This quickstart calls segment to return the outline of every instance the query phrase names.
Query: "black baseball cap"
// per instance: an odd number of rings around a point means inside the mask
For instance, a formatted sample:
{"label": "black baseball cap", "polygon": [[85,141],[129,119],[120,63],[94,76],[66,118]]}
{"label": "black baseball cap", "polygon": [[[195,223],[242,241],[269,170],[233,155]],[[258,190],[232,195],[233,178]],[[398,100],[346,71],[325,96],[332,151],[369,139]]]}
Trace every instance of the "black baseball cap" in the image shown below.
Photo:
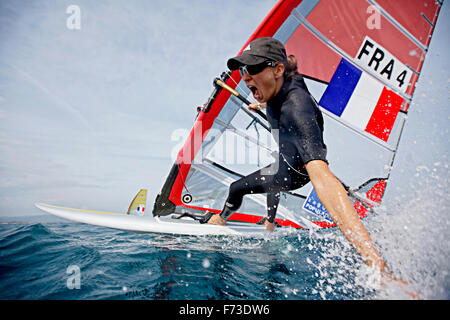
{"label": "black baseball cap", "polygon": [[254,40],[250,43],[248,47],[244,50],[242,54],[228,60],[227,65],[230,70],[236,70],[240,67],[244,65],[256,65],[262,63],[266,61],[283,62],[287,61],[287,56],[285,48],[283,44],[279,40],[269,37],[263,37]]}

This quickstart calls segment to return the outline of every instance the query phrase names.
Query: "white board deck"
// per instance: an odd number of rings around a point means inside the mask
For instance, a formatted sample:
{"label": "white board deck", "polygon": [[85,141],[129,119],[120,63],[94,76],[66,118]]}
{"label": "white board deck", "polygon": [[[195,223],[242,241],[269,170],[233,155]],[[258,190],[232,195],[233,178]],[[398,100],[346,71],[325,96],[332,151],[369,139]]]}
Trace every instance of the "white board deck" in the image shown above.
{"label": "white board deck", "polygon": [[36,203],[36,207],[46,212],[69,220],[99,226],[127,231],[149,233],[160,233],[186,235],[254,235],[258,234],[262,235],[267,234],[265,226],[246,223],[235,222],[229,221],[226,226],[219,226],[208,224],[202,224],[189,218],[173,219],[170,217],[161,217],[128,215],[124,213],[115,213],[69,208],[40,203]]}

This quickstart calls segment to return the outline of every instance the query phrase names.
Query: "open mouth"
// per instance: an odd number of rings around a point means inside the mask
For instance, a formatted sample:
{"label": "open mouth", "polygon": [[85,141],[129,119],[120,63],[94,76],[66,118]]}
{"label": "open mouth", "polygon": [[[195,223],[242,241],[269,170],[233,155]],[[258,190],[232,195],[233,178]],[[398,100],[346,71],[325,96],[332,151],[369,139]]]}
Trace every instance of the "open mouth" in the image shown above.
{"label": "open mouth", "polygon": [[260,96],[258,88],[254,86],[248,86],[248,87],[252,93],[255,99],[258,99]]}

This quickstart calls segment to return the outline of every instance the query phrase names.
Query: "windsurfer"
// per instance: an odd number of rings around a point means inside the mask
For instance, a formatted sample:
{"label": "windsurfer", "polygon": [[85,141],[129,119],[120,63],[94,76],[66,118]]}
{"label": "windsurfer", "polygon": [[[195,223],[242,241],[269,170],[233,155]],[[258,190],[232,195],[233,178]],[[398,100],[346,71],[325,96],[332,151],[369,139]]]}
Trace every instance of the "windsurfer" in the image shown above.
{"label": "windsurfer", "polygon": [[240,69],[244,81],[259,103],[252,103],[249,108],[255,110],[260,107],[267,108],[267,118],[271,128],[272,134],[279,146],[279,152],[278,161],[271,165],[238,180],[231,184],[228,197],[220,215],[211,215],[209,223],[225,225],[225,221],[240,207],[244,196],[251,193],[267,193],[267,217],[264,222],[268,230],[273,230],[276,212],[278,206],[280,191],[285,191],[298,189],[310,181],[311,174],[308,169],[314,173],[314,177],[318,177],[316,183],[319,187],[324,184],[319,179],[322,175],[317,174],[315,168],[328,168],[326,157],[326,147],[323,141],[323,120],[322,115],[311,96],[302,77],[297,70],[297,62],[294,56],[287,57],[283,44],[274,38],[259,38],[252,42],[242,55],[228,60],[228,67],[232,70]]}
{"label": "windsurfer", "polygon": [[[283,44],[276,39],[264,37],[252,41],[249,47],[239,56],[229,59],[227,65],[232,70],[240,70],[244,81],[259,104],[253,103],[249,109],[255,109],[266,106],[267,116],[275,139],[279,144],[280,155],[276,165],[265,168],[240,179],[231,184],[228,197],[220,214],[211,214],[206,222],[219,225],[225,225],[228,218],[240,207],[244,195],[252,193],[267,193],[267,218],[263,221],[269,231],[274,230],[274,221],[281,191],[296,189],[311,181],[320,200],[338,227],[355,248],[367,264],[387,275],[386,263],[375,247],[368,232],[359,218],[343,186],[330,170],[326,158],[326,147],[323,141],[323,118],[308,90],[301,75],[297,72],[297,63],[295,57],[287,55]],[[278,136],[273,133],[278,129]]]}

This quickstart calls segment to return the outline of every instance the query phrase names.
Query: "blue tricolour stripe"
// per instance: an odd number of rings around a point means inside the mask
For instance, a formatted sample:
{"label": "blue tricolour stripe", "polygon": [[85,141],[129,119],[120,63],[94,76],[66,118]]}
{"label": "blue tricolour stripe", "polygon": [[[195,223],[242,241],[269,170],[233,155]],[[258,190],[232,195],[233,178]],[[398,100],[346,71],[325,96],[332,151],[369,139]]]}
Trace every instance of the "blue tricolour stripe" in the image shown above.
{"label": "blue tricolour stripe", "polygon": [[342,58],[326,90],[319,101],[319,105],[320,105],[334,114],[338,116],[341,116],[363,72],[343,58]]}

